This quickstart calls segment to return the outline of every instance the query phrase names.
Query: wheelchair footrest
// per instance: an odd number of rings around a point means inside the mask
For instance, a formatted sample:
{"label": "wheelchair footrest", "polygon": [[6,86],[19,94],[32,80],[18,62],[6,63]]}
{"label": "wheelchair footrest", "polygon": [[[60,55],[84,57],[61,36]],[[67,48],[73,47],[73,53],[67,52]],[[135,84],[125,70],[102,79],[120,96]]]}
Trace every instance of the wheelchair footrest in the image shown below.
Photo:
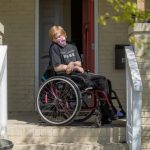
{"label": "wheelchair footrest", "polygon": [[101,111],[99,106],[97,106],[95,110],[95,116],[96,114],[95,122],[97,127],[101,127],[102,123],[101,125],[102,116]]}

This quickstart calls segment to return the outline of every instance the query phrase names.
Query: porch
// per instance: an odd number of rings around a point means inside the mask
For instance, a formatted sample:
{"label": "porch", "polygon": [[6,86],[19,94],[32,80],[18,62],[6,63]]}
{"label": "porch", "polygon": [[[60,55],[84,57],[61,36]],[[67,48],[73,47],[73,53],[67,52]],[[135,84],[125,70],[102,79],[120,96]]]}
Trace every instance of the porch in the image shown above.
{"label": "porch", "polygon": [[101,128],[96,128],[94,125],[94,121],[95,117],[93,114],[93,117],[85,122],[79,123],[72,123],[71,125],[67,126],[59,126],[61,127],[53,126],[49,126],[43,123],[39,123],[38,119],[38,115],[34,112],[20,112],[18,113],[14,113],[7,115],[9,116],[8,121],[7,136],[9,140],[13,141],[14,145],[14,146],[13,150],[28,150],[26,149],[35,150],[71,150],[128,150],[128,147],[126,143],[126,121],[125,119],[121,119],[114,121],[110,124],[102,126]]}
{"label": "porch", "polygon": [[[130,48],[132,47],[126,47],[127,59],[126,60],[127,74],[127,123],[123,120],[113,121],[111,125],[103,126],[100,128],[95,128],[93,124],[94,120],[94,115],[91,119],[84,123],[74,123],[70,126],[56,127],[38,123],[38,115],[33,112],[26,113],[22,111],[21,112],[9,114],[8,123],[7,122],[7,108],[6,104],[7,100],[7,96],[6,91],[4,92],[1,87],[1,93],[5,93],[2,95],[3,99],[1,106],[1,114],[6,114],[1,116],[1,137],[7,136],[9,140],[13,141],[15,146],[14,149],[24,150],[29,149],[57,149],[57,147],[60,149],[72,149],[76,150],[88,149],[117,150],[127,150],[128,148],[126,143],[126,139],[128,140],[127,142],[130,146],[131,149],[139,149],[141,145],[140,141],[141,133],[141,128],[140,130],[141,122],[140,116],[141,104],[141,82],[135,59],[135,56],[132,50]],[[6,77],[7,59],[4,59],[6,55],[6,46],[2,46],[3,50],[2,57],[3,62],[5,62],[1,68],[5,68],[1,73],[3,76],[2,85],[3,89],[7,90]],[[6,132],[6,125],[7,127],[7,135]]]}
{"label": "porch", "polygon": [[[15,144],[14,149],[24,150],[28,149],[32,150],[33,149],[65,149],[63,150],[72,149],[90,149],[102,149],[121,150],[127,148],[126,144],[119,143],[125,141],[126,137],[126,131],[125,122],[114,122],[110,125],[104,126],[101,128],[94,128],[91,123],[76,125],[78,124],[72,124],[71,126],[59,127],[46,126],[43,124],[39,124],[37,120],[37,115],[33,113],[34,114],[22,114],[9,114],[8,123],[7,133],[8,139],[12,140]],[[18,108],[22,109],[24,106],[22,102],[21,104],[23,107],[19,107],[17,107],[21,105],[15,105],[17,101],[20,101],[20,99],[24,102],[24,100],[31,99],[31,94],[28,86],[24,91],[24,95],[20,92],[23,86],[21,84],[16,88],[15,86],[18,81],[14,80],[9,86],[13,87],[14,91],[16,90],[21,96],[13,97],[15,99],[10,103],[17,106],[13,108]],[[24,79],[23,73],[28,71],[29,75],[26,79],[25,82],[29,81],[32,82],[28,77],[31,77],[29,70],[32,70],[30,65],[35,63],[29,61],[27,68],[24,67],[25,72],[22,72],[22,65],[19,66],[19,71],[21,79]],[[34,60],[31,52],[24,55],[24,51],[29,48],[25,48],[25,50],[19,51],[20,56],[26,56],[20,58],[22,63],[27,56],[29,60]],[[16,49],[16,53],[10,53],[13,58],[10,67],[11,68],[15,66],[16,68],[16,63],[14,63],[18,52]],[[6,125],[6,120],[5,118],[1,123]],[[28,106],[32,103],[29,101],[25,105]],[[134,116],[129,122],[135,121]],[[17,31],[21,33],[23,32],[18,31],[18,26],[16,26]],[[16,95],[16,92],[12,93],[12,95]],[[32,45],[33,41],[29,39]],[[19,42],[21,46],[22,49],[22,44],[23,43]],[[12,76],[16,78],[16,74]],[[110,55],[110,60],[113,60]],[[32,83],[29,83],[31,89],[31,86]],[[110,71],[106,66],[105,68]],[[109,50],[107,52],[111,54]],[[4,115],[0,117],[4,118]],[[112,49],[111,43],[110,46]],[[107,64],[110,66],[110,63]],[[17,44],[18,50],[19,48]],[[105,56],[107,56],[106,52]],[[14,8],[16,7],[11,7]],[[22,14],[21,17],[22,19]],[[31,18],[33,21],[32,17]],[[10,20],[12,19],[7,19]],[[27,33],[29,32],[24,32]],[[105,60],[107,59],[102,59]],[[3,132],[3,127],[2,130]]]}

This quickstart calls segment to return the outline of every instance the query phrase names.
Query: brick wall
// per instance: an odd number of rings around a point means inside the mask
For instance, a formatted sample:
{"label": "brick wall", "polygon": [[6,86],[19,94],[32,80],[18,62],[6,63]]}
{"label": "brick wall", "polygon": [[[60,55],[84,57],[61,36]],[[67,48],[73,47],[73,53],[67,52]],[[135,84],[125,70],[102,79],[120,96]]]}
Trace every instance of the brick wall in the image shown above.
{"label": "brick wall", "polygon": [[143,150],[150,149],[150,111],[150,52],[149,54],[150,46],[150,25],[149,23],[145,24],[143,23],[142,23],[135,24],[135,28],[134,26],[132,33],[131,31],[131,35],[135,35],[134,36],[137,40],[137,42],[135,44],[135,51],[141,76],[143,84],[142,103],[142,111],[141,115],[142,119],[142,148]]}
{"label": "brick wall", "polygon": [[[123,23],[118,23],[120,24],[114,23],[116,22],[109,21],[107,25],[108,26],[103,26],[99,25],[99,66],[100,74],[106,76],[111,79],[112,83],[112,84],[114,88],[118,94],[122,104],[124,105],[124,108],[126,108],[125,83],[125,70],[116,70],[115,67],[115,44],[128,44],[128,35],[127,33],[128,29],[128,25]],[[99,16],[107,12],[111,13],[112,15],[113,11],[112,8],[110,6],[107,2],[106,0],[102,0],[100,1],[99,2]]]}
{"label": "brick wall", "polygon": [[[121,70],[115,70],[114,67],[114,46],[116,43],[119,44],[128,43],[128,35],[127,29],[128,31],[128,25],[122,24],[116,24],[113,22],[109,21],[108,25],[105,27],[99,26],[99,60],[100,64],[99,69],[100,67],[100,73],[106,75],[111,79],[116,91],[119,93],[119,97],[121,97],[121,101],[125,104],[126,100],[125,95],[125,71]],[[140,28],[141,32],[137,31],[137,34],[141,34],[136,36],[138,39],[142,38],[142,42],[144,38],[144,42],[141,48],[139,48],[141,54],[141,51],[145,50],[148,52],[144,53],[147,55],[139,56],[137,57],[138,61],[138,63],[141,75],[143,84],[142,109],[141,118],[142,116],[142,150],[146,150],[150,149],[150,97],[150,56],[149,52],[150,46],[150,24],[147,24],[147,27],[143,26],[141,26],[144,30],[148,30],[145,32],[146,31],[143,32]],[[112,13],[113,13],[108,4],[106,4],[105,0],[103,0],[99,2],[99,4],[100,14],[104,14],[103,13],[108,11]],[[146,11],[150,8],[150,2],[149,0],[145,0]]]}
{"label": "brick wall", "polygon": [[33,110],[34,96],[34,17],[35,11],[34,0],[1,0],[0,3],[0,19],[2,23],[5,27],[5,35],[2,43],[8,45],[8,107],[9,111],[24,111]]}
{"label": "brick wall", "polygon": [[145,10],[148,11],[146,10],[150,11],[150,0],[145,0]]}

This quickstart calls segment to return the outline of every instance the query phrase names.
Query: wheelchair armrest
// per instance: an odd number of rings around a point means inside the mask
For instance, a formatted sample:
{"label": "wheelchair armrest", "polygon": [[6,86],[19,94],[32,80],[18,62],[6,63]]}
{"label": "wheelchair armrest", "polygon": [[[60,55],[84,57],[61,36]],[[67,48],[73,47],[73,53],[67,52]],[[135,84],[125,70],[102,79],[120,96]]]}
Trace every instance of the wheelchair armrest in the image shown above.
{"label": "wheelchair armrest", "polygon": [[86,87],[86,83],[85,85],[86,81],[82,75],[82,73],[77,72],[73,72],[70,74],[66,74],[66,72],[62,71],[54,73],[57,75],[55,76],[61,76],[68,77],[69,78],[77,84],[80,89],[82,89]]}
{"label": "wheelchair armrest", "polygon": [[72,80],[77,80],[79,82],[80,81],[85,83],[86,80],[85,79],[82,75],[81,77],[81,74],[72,74],[71,77]]}
{"label": "wheelchair armrest", "polygon": [[55,75],[60,75],[71,78],[72,80],[75,79],[79,79],[80,81],[83,80],[81,81],[85,82],[85,78],[81,75],[83,74],[79,72],[73,72],[70,74],[66,74],[66,72],[64,71],[60,71],[55,73],[57,74]]}
{"label": "wheelchair armrest", "polygon": [[55,72],[56,75],[61,76],[67,76],[66,72],[64,71],[58,71],[60,72]]}

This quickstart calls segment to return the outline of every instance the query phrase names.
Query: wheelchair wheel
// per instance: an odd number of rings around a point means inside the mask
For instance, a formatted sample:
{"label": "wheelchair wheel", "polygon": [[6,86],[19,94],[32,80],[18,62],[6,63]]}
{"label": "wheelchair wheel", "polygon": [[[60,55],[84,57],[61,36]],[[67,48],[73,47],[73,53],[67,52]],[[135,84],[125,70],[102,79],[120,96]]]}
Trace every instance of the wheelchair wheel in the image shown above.
{"label": "wheelchair wheel", "polygon": [[91,93],[85,93],[82,97],[82,104],[81,109],[78,115],[75,120],[77,122],[82,122],[87,120],[94,114],[96,106],[96,100],[92,95]]}
{"label": "wheelchair wheel", "polygon": [[75,117],[78,113],[81,107],[82,100],[80,91],[76,84],[70,79],[62,76],[56,76],[58,77],[53,77],[46,81],[40,88],[37,98],[37,109],[40,115],[43,119],[43,120],[52,125],[65,125],[71,123],[75,118]]}

